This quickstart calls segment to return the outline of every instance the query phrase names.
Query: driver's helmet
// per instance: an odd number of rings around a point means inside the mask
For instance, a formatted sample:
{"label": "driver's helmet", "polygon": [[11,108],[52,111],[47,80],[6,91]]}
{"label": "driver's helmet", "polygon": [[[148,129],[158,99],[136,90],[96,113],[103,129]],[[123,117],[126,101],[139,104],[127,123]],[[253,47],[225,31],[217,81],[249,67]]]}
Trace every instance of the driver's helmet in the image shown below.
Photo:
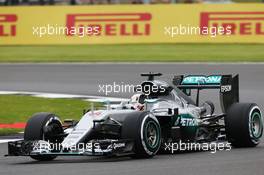
{"label": "driver's helmet", "polygon": [[144,109],[144,103],[145,95],[141,94],[137,94],[133,95],[130,99],[130,104],[131,104],[133,109],[140,111],[143,111]]}

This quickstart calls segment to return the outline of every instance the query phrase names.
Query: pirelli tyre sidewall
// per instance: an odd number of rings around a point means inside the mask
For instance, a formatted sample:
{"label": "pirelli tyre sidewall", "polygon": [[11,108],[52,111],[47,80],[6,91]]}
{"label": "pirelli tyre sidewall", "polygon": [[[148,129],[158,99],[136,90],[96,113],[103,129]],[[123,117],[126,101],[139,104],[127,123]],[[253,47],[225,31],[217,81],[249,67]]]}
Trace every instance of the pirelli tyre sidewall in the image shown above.
{"label": "pirelli tyre sidewall", "polygon": [[144,158],[153,157],[159,151],[161,143],[161,130],[160,125],[158,121],[155,116],[151,113],[146,111],[142,112],[137,112],[129,114],[124,121],[122,127],[122,138],[125,139],[130,139],[134,140],[134,146],[133,150],[135,154],[131,157],[140,158]]}
{"label": "pirelli tyre sidewall", "polygon": [[263,133],[263,120],[261,112],[258,106],[254,106],[250,111],[249,116],[249,131],[250,137],[255,144],[258,144]]}
{"label": "pirelli tyre sidewall", "polygon": [[259,144],[261,138],[263,134],[263,119],[261,111],[257,105],[253,103],[234,103],[229,109],[226,116],[225,121],[226,132],[228,141],[235,147],[253,147]]}
{"label": "pirelli tyre sidewall", "polygon": [[140,135],[141,139],[141,143],[146,153],[151,156],[156,154],[159,149],[161,142],[161,131],[159,123],[156,118],[153,114],[149,113],[150,114],[145,115],[143,119],[141,124]]}

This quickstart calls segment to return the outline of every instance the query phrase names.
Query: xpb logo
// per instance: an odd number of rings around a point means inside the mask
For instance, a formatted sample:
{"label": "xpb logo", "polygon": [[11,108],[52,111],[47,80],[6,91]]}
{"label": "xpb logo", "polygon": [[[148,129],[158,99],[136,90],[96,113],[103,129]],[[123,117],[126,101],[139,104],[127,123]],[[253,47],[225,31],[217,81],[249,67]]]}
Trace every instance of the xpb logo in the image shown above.
{"label": "xpb logo", "polygon": [[151,30],[150,21],[152,17],[150,13],[101,13],[99,14],[71,14],[67,15],[66,27],[70,30],[71,28],[75,27],[86,26],[90,26],[92,27],[97,26],[99,30],[98,34],[95,35],[100,36],[146,36],[150,35]]}
{"label": "xpb logo", "polygon": [[228,26],[232,27],[231,28],[231,34],[236,35],[264,35],[264,12],[202,12],[200,15],[200,27],[219,27],[221,26],[225,28]]}
{"label": "xpb logo", "polygon": [[0,37],[12,36],[16,36],[16,26],[17,16],[14,14],[0,14]]}

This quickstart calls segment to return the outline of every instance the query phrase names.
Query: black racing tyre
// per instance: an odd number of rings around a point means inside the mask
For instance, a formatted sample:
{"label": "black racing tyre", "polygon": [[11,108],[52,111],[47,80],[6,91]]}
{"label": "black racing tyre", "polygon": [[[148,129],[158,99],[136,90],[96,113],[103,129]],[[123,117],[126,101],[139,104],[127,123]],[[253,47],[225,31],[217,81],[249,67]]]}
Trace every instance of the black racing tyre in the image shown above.
{"label": "black racing tyre", "polygon": [[256,104],[252,103],[235,103],[228,109],[227,114],[225,118],[225,127],[226,131],[227,139],[234,147],[254,147],[258,145],[262,136],[263,132],[263,120],[261,112],[259,108]]}
{"label": "black racing tyre", "polygon": [[[63,140],[59,138],[53,139],[55,138],[51,136],[53,135],[62,134],[63,130],[62,125],[58,117],[55,114],[43,112],[41,113],[37,113],[32,116],[28,121],[25,128],[24,135],[24,140],[29,141],[39,140],[43,140],[51,142],[51,143],[60,142]],[[43,161],[47,161],[52,160],[56,158],[56,156],[50,155],[35,155],[30,157],[36,160]]]}
{"label": "black racing tyre", "polygon": [[134,140],[134,146],[133,150],[135,154],[131,157],[140,158],[147,158],[155,156],[156,154],[159,150],[161,143],[161,130],[159,122],[153,114],[145,111],[146,112],[136,112],[131,114],[126,117],[123,123],[122,128],[121,137],[124,139],[130,139]]}

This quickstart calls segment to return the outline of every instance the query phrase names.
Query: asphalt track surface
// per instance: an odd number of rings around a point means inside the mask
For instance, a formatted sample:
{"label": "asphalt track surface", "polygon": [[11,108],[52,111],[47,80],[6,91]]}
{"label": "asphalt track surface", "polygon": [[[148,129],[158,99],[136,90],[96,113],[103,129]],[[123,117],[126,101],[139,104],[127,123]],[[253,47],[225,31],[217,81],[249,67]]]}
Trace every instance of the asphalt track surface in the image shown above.
{"label": "asphalt track surface", "polygon": [[[138,84],[142,79],[137,75],[142,72],[162,72],[166,80],[171,79],[174,74],[188,74],[193,73],[197,74],[240,73],[240,93],[241,101],[254,102],[258,103],[263,110],[264,98],[264,64],[142,64],[72,64],[42,64],[36,65],[20,64],[2,64],[0,67],[0,90],[31,91],[95,95],[105,95],[98,92],[98,85],[116,82],[120,82]],[[61,157],[51,162],[39,162],[23,157],[3,157],[7,150],[7,144],[0,144],[0,175],[70,175],[74,174],[109,175],[119,175],[123,174],[130,175],[169,175],[173,174],[182,175],[264,175],[264,143],[260,144],[257,148],[249,148],[233,149],[230,151],[218,151],[214,154],[209,152],[180,153],[172,155],[158,155],[152,159],[148,159],[112,158],[76,157]],[[211,97],[212,91],[208,94],[204,94],[203,98],[217,99]],[[112,96],[117,96],[128,97],[128,95],[122,94],[109,94]]]}

